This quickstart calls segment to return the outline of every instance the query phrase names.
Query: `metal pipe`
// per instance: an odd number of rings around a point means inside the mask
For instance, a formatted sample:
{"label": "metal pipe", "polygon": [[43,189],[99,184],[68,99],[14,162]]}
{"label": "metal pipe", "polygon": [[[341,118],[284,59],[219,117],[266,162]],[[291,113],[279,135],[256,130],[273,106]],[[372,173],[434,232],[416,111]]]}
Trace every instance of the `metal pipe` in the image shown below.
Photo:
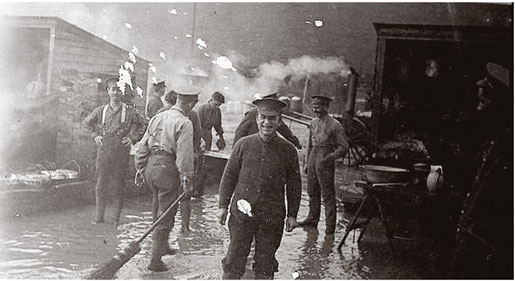
{"label": "metal pipe", "polygon": [[306,77],[303,93],[302,103],[305,104],[306,100],[306,96],[309,79],[309,76],[306,76]]}
{"label": "metal pipe", "polygon": [[359,76],[356,71],[352,68],[350,68],[351,72],[349,82],[347,100],[345,111],[346,113],[351,115],[352,117],[354,114],[355,106],[357,91],[358,80]]}

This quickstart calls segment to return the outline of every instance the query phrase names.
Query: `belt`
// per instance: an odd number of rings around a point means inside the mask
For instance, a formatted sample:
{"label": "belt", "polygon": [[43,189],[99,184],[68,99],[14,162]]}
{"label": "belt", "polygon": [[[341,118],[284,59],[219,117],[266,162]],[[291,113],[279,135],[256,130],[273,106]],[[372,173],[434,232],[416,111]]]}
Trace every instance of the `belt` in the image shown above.
{"label": "belt", "polygon": [[151,150],[150,154],[153,155],[158,155],[169,156],[173,156],[176,154],[173,154],[164,150],[164,148],[160,147],[152,147]]}

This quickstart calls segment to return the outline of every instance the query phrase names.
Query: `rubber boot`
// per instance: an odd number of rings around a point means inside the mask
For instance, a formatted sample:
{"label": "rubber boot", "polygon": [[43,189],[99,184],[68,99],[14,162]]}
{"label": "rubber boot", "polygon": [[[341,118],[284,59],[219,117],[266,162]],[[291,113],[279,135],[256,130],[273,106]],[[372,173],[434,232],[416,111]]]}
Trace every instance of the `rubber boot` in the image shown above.
{"label": "rubber boot", "polygon": [[156,230],[153,234],[151,261],[147,268],[152,271],[161,272],[168,270],[167,266],[162,262],[161,257],[164,255],[165,247],[167,247],[168,242],[167,241],[166,231],[160,230]]}
{"label": "rubber boot", "polygon": [[117,226],[118,225],[120,224],[120,216],[122,211],[123,205],[123,199],[121,195],[117,195],[113,200],[114,213],[113,214],[113,224]]}
{"label": "rubber boot", "polygon": [[150,263],[147,267],[147,269],[153,271],[157,272],[161,272],[168,271],[168,268],[161,259],[162,258],[152,258]]}
{"label": "rubber boot", "polygon": [[311,226],[316,227],[318,223],[320,215],[320,201],[315,200],[310,197],[309,202],[309,211],[308,215],[306,219],[298,223],[299,226]]}
{"label": "rubber boot", "polygon": [[334,234],[335,230],[336,223],[337,217],[337,211],[335,199],[331,198],[327,200],[325,200],[325,209],[326,223],[325,221],[326,226],[325,233],[328,234]]}
{"label": "rubber boot", "polygon": [[335,225],[326,225],[325,233],[329,235],[334,234],[335,230]]}
{"label": "rubber boot", "polygon": [[181,227],[181,233],[188,234],[191,232],[190,225],[190,218],[191,212],[190,199],[186,199],[181,202],[181,218],[182,222]]}
{"label": "rubber boot", "polygon": [[170,231],[168,231],[163,234],[164,238],[162,239],[164,240],[163,245],[162,252],[162,256],[167,255],[175,255],[177,252],[177,250],[170,248],[168,241],[169,239]]}
{"label": "rubber boot", "polygon": [[96,199],[96,213],[95,220],[92,222],[96,224],[103,223],[104,223],[104,215],[106,207],[106,200],[104,196],[105,195],[99,194],[101,192],[97,190]]}

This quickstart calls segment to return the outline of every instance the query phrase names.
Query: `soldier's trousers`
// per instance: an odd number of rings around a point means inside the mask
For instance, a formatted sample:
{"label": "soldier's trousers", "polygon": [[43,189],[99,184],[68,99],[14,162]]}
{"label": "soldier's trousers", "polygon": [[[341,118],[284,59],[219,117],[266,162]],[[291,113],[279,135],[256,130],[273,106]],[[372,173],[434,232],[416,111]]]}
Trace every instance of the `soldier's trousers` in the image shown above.
{"label": "soldier's trousers", "polygon": [[[145,172],[145,178],[149,189],[153,192],[152,213],[154,221],[167,210],[170,205],[177,199],[181,191],[179,173],[175,164],[175,156],[164,152],[152,153],[149,159]],[[177,205],[163,219],[156,227],[153,234],[152,253],[152,258],[159,258],[168,250],[168,239],[170,232],[174,225],[175,216],[177,212]]]}
{"label": "soldier's trousers", "polygon": [[118,222],[123,205],[123,196],[125,189],[125,179],[128,160],[129,162],[129,148],[123,146],[119,137],[111,137],[103,136],[103,144],[97,148],[96,169],[96,179],[97,179],[95,191],[96,195],[96,221],[100,222],[104,221],[104,215],[106,207],[108,194],[110,195],[113,203],[114,209],[113,215],[115,222]]}
{"label": "soldier's trousers", "polygon": [[207,176],[205,171],[204,170],[204,164],[205,158],[203,154],[199,154],[195,153],[194,162],[195,171],[194,186],[193,195],[196,196],[202,196],[204,193],[204,188],[206,177]]}
{"label": "soldier's trousers", "polygon": [[212,131],[211,127],[210,129],[203,128],[202,131],[202,140],[203,138],[205,142],[205,146],[204,150],[211,150],[212,142]]}
{"label": "soldier's trousers", "polygon": [[273,279],[275,273],[278,269],[278,264],[275,258],[275,254],[280,245],[282,237],[284,225],[284,221],[271,222],[269,221],[244,221],[237,217],[231,215],[228,222],[230,235],[230,243],[226,257],[222,260],[223,268],[223,274],[222,279],[239,279],[244,275],[247,258],[251,249],[252,241],[255,240],[255,249],[253,269],[256,279]]}
{"label": "soldier's trousers", "polygon": [[324,203],[326,219],[326,228],[334,228],[336,225],[336,203],[334,183],[334,172],[335,170],[334,161],[330,161],[329,163],[322,163],[322,159],[335,150],[315,147],[311,150],[308,162],[307,180],[308,186],[307,190],[309,197],[309,210],[308,219],[318,222],[320,217],[321,199],[322,197]]}

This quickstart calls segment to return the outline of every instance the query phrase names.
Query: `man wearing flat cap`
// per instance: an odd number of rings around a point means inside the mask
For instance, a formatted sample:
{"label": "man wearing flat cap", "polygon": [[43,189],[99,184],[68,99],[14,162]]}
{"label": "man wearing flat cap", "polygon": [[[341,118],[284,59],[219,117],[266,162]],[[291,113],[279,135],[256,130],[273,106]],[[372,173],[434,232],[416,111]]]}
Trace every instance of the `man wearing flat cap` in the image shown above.
{"label": "man wearing flat cap", "polygon": [[123,195],[125,192],[125,176],[129,159],[130,145],[137,142],[141,137],[145,129],[145,121],[143,116],[137,112],[135,108],[129,106],[122,102],[122,93],[119,86],[119,81],[118,77],[112,77],[105,80],[106,89],[109,96],[109,100],[108,104],[97,107],[91,114],[84,119],[83,126],[90,133],[97,147],[96,166],[96,185],[95,189],[96,201],[96,216],[93,222],[96,224],[105,222],[104,215],[107,203],[107,196],[111,193],[113,197],[112,200],[114,207],[113,219],[112,223],[116,225],[118,224],[123,205]]}
{"label": "man wearing flat cap", "polygon": [[[258,127],[255,121],[257,114],[257,107],[246,112],[242,120],[235,131],[233,147],[239,139],[245,136],[253,134],[258,132]],[[277,130],[284,138],[293,144],[296,148],[301,149],[301,145],[298,139],[292,132],[286,124],[281,120]],[[265,98],[271,98],[278,99],[277,93],[275,93],[262,97]]]}
{"label": "man wearing flat cap", "polygon": [[[138,175],[143,177],[148,186],[153,192],[152,212],[154,221],[162,214],[183,191],[189,195],[193,189],[194,166],[193,125],[188,118],[188,114],[198,101],[198,92],[188,89],[178,90],[176,104],[170,109],[154,116],[149,122],[148,128],[137,147],[135,157],[135,164]],[[170,232],[173,227],[177,208],[175,207],[156,227],[153,233],[151,260],[148,269],[154,271],[166,271],[167,267],[161,259],[162,255],[175,254],[175,250],[170,249],[168,242]]]}
{"label": "man wearing flat cap", "polygon": [[312,109],[316,117],[311,122],[306,159],[306,166],[304,170],[307,174],[309,202],[309,210],[308,217],[298,225],[317,227],[320,215],[321,199],[322,197],[325,209],[326,225],[325,234],[334,234],[336,225],[336,203],[334,182],[335,160],[344,156],[348,146],[343,127],[336,119],[328,115],[328,111],[329,105],[332,99],[322,95],[312,96]]}
{"label": "man wearing flat cap", "polygon": [[477,109],[480,117],[473,124],[482,145],[478,149],[480,162],[477,173],[471,188],[467,194],[462,209],[456,232],[456,247],[452,264],[453,279],[513,279],[513,273],[513,117],[513,90],[510,81],[511,74],[507,68],[493,63],[487,63],[487,76],[476,83],[479,88],[478,93],[479,103]]}
{"label": "man wearing flat cap", "polygon": [[[223,274],[222,279],[240,279],[245,272],[246,261],[251,248],[252,241],[255,240],[255,249],[253,270],[257,279],[273,279],[274,272],[278,271],[278,264],[275,258],[275,254],[280,245],[286,218],[286,231],[290,233],[297,224],[296,219],[301,197],[301,182],[297,152],[294,146],[289,142],[279,137],[276,132],[281,120],[281,111],[285,104],[275,98],[264,98],[253,101],[257,108],[257,114],[256,121],[259,129],[258,133],[241,138],[234,147],[223,174],[220,186],[219,208],[217,214],[220,223],[225,224],[229,205],[231,201],[229,222],[230,242],[227,254],[223,260]],[[285,207],[285,194],[288,202]]]}
{"label": "man wearing flat cap", "polygon": [[166,89],[166,85],[165,81],[161,81],[153,84],[152,89],[149,93],[149,96],[146,107],[146,111],[145,111],[147,119],[148,119],[152,118],[156,113],[157,115],[157,111],[164,107],[164,105],[161,99],[161,98],[165,93]]}

